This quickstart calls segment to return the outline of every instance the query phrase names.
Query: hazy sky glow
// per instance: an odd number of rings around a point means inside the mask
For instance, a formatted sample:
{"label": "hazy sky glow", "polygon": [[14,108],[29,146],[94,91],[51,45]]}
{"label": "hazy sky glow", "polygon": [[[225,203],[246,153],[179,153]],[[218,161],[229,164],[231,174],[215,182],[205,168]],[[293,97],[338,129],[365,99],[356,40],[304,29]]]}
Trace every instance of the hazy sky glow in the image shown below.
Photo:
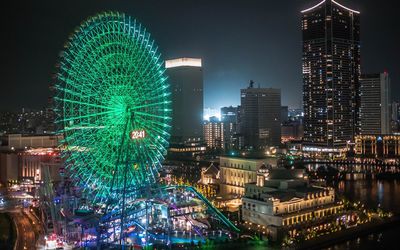
{"label": "hazy sky glow", "polygon": [[[300,11],[317,3],[319,0],[286,0],[276,1],[254,0],[209,0],[172,0],[122,1],[88,0],[50,1],[22,1],[15,3],[15,8],[3,10],[2,16],[7,36],[3,60],[4,65],[1,69],[3,91],[0,94],[0,110],[28,107],[39,108],[45,105],[50,94],[48,90],[59,52],[70,33],[87,17],[101,11],[114,10],[124,12],[136,18],[150,31],[165,59],[180,57],[199,57],[203,58],[204,72],[205,107],[216,108],[223,106],[240,104],[239,89],[247,86],[250,78],[263,87],[276,87],[282,89],[282,104],[296,107],[300,107],[302,96]],[[399,78],[400,74],[399,46],[400,42],[399,21],[395,1],[353,0],[338,0],[344,5],[361,11],[361,50],[362,70],[366,73],[378,72],[387,69],[391,75],[393,88],[392,93],[393,99],[398,100],[400,96]]]}

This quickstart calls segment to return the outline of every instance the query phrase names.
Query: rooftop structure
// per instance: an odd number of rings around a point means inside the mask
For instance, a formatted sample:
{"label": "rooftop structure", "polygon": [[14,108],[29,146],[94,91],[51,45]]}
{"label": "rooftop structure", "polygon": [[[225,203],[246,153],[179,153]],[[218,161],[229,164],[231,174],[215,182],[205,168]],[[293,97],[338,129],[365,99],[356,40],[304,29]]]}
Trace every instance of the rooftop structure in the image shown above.
{"label": "rooftop structure", "polygon": [[183,67],[185,66],[192,67],[202,67],[202,60],[198,58],[177,58],[179,59],[175,59],[167,60],[165,62],[165,68]]}

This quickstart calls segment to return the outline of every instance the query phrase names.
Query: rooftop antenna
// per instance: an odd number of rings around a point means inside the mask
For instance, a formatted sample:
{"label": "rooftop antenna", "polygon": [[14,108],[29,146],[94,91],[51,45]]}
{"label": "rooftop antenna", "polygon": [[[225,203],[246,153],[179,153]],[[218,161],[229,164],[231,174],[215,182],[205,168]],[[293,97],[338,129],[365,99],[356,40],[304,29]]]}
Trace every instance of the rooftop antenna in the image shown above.
{"label": "rooftop antenna", "polygon": [[249,88],[253,88],[254,82],[255,81],[251,80],[250,79]]}

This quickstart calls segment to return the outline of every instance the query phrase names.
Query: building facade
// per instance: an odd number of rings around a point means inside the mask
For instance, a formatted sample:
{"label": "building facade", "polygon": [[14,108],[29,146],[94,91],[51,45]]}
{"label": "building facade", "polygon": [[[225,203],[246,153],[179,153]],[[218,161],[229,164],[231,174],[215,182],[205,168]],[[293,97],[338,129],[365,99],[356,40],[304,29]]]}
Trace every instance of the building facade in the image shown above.
{"label": "building facade", "polygon": [[5,185],[22,182],[25,180],[29,180],[36,184],[41,183],[44,179],[44,169],[48,171],[49,177],[53,181],[59,181],[61,177],[59,172],[62,167],[62,162],[57,148],[60,142],[64,137],[60,135],[32,135],[10,134],[9,135],[5,135],[0,138],[0,181]]}
{"label": "building facade", "polygon": [[355,152],[358,157],[368,158],[372,158],[374,159],[378,158],[395,159],[400,159],[400,135],[358,135],[355,139]]}
{"label": "building facade", "polygon": [[204,129],[203,127],[204,133],[204,140],[207,145],[210,149],[224,149],[225,145],[224,132],[224,123],[220,121],[215,117],[210,117],[210,121],[204,121]]}
{"label": "building facade", "polygon": [[220,182],[220,171],[218,167],[213,164],[215,163],[211,163],[207,168],[202,168],[201,175],[200,183],[206,185],[218,185]]}
{"label": "building facade", "polygon": [[257,170],[261,167],[266,165],[271,166],[276,166],[277,161],[275,158],[255,159],[244,158],[236,157],[232,157],[220,156],[220,195],[236,195],[240,196],[244,195],[244,188],[246,183],[255,182],[257,177]]}
{"label": "building facade", "polygon": [[19,159],[18,155],[14,152],[0,152],[0,185],[7,186],[18,182],[19,177],[18,173],[19,165]]}
{"label": "building facade", "polygon": [[365,135],[371,135],[390,134],[391,122],[390,106],[391,102],[390,91],[390,80],[388,72],[377,74],[365,74],[361,75],[360,82],[360,134]]}
{"label": "building facade", "polygon": [[172,119],[171,138],[170,140],[171,144],[182,144],[203,141],[203,83],[202,60],[197,58],[177,58],[179,59],[168,60],[165,62],[166,72],[169,77],[169,81],[171,86],[172,102]]}
{"label": "building facade", "polygon": [[393,102],[391,106],[391,117],[392,121],[398,121],[400,116],[399,117],[400,106],[398,102]]}
{"label": "building facade", "polygon": [[301,122],[299,121],[293,120],[295,121],[289,121],[282,124],[281,129],[281,140],[283,143],[286,142],[293,140],[301,140],[303,137],[303,126]]}
{"label": "building facade", "polygon": [[241,89],[241,104],[242,114],[241,127],[240,131],[243,136],[243,143],[245,148],[252,149],[262,149],[268,146],[279,146],[281,138],[281,93],[280,89],[266,88],[253,88],[253,83],[251,80],[249,88]]}
{"label": "building facade", "polygon": [[36,184],[42,183],[45,178],[45,171],[48,171],[49,176],[52,181],[60,181],[61,179],[60,170],[63,164],[60,157],[60,153],[57,149],[51,148],[36,148],[23,151],[19,155],[20,159],[19,174],[21,180],[28,179],[32,180]]}
{"label": "building facade", "polygon": [[357,132],[359,97],[358,93],[360,70],[360,12],[344,6],[333,0],[324,0],[314,6],[301,11],[302,19],[303,53],[302,63],[303,83],[304,127],[304,145],[303,150],[308,151],[323,149],[328,152],[337,152],[345,148],[348,141],[352,141],[354,136]]}
{"label": "building facade", "polygon": [[28,148],[49,147],[57,147],[64,136],[60,135],[32,135],[12,134],[8,134],[0,137],[0,150],[19,150]]}
{"label": "building facade", "polygon": [[274,169],[260,169],[257,173],[257,182],[245,184],[245,194],[242,200],[242,218],[247,226],[254,224],[259,228],[263,228],[275,241],[278,237],[278,232],[284,227],[289,227],[297,224],[306,223],[314,223],[325,216],[339,213],[343,209],[343,205],[339,204],[335,204],[335,193],[333,188],[318,187],[309,185],[306,173],[301,169],[294,169],[290,170],[283,168],[278,168]]}
{"label": "building facade", "polygon": [[289,119],[289,111],[288,106],[282,106],[281,109],[281,122],[283,123],[288,121]]}
{"label": "building facade", "polygon": [[226,149],[230,149],[234,148],[238,149],[237,136],[236,136],[239,132],[239,114],[240,106],[236,107],[230,106],[228,107],[222,107],[221,110],[221,122],[223,122],[224,126],[224,139],[225,143],[224,148]]}

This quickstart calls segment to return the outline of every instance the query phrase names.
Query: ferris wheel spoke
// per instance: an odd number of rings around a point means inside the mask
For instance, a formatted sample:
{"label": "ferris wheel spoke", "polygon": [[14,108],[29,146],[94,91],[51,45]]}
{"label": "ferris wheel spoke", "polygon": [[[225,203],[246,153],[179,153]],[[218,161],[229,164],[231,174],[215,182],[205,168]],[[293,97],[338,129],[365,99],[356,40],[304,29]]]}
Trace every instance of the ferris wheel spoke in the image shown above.
{"label": "ferris wheel spoke", "polygon": [[114,111],[108,111],[91,114],[78,116],[77,116],[63,119],[64,122],[78,120],[86,118],[101,116],[108,114],[114,113],[118,111],[112,110]]}
{"label": "ferris wheel spoke", "polygon": [[63,102],[75,104],[80,105],[86,107],[91,107],[115,111],[115,108],[103,105],[95,104],[82,101],[73,100],[69,99],[63,99],[59,97],[55,97],[55,99]]}
{"label": "ferris wheel spoke", "polygon": [[150,103],[146,104],[133,107],[129,109],[129,111],[133,111],[137,109],[140,109],[150,107],[162,105],[169,103],[171,102],[168,101],[164,101],[162,102]]}
{"label": "ferris wheel spoke", "polygon": [[143,116],[149,117],[156,118],[163,120],[170,120],[171,118],[169,117],[158,115],[148,113],[140,112],[141,111],[137,111],[136,110],[135,115],[137,114]]}

